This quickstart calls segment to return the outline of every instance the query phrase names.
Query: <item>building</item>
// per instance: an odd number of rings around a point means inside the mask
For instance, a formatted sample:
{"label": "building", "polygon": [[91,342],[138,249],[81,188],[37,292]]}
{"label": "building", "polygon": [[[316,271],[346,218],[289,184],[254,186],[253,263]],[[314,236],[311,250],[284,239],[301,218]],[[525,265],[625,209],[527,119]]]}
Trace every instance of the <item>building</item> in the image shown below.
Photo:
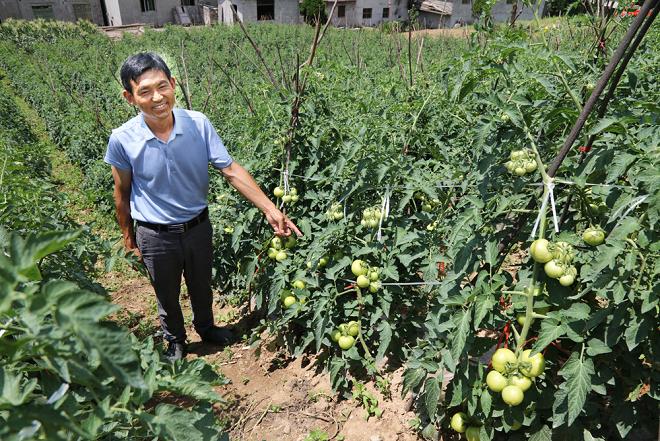
{"label": "building", "polygon": [[41,18],[46,19],[66,21],[88,20],[99,25],[104,25],[104,18],[102,0],[0,0],[0,22],[10,18],[31,20]]}
{"label": "building", "polygon": [[[472,0],[424,0],[420,7],[419,21],[426,28],[443,28],[471,24],[476,20],[472,13]],[[537,6],[527,7],[519,0],[500,0],[494,4],[491,11],[491,15],[494,22],[506,22],[511,19],[512,9],[516,4],[516,15],[517,19],[530,20],[534,18],[534,10]],[[539,7],[539,14],[541,16],[545,2],[543,1]]]}
{"label": "building", "polygon": [[216,6],[215,2],[194,0],[104,0],[108,26],[120,26],[134,24],[150,24],[159,27],[168,23],[195,24],[202,24],[209,20],[203,18],[209,14],[208,5]]}
{"label": "building", "polygon": [[[401,20],[408,20],[407,0],[339,0],[330,22],[335,26],[340,27],[349,27],[376,26],[386,21]],[[327,8],[328,13],[329,13],[335,0],[326,0]]]}
{"label": "building", "polygon": [[218,0],[218,22],[228,24],[234,23],[234,16],[232,7],[242,22],[254,22],[261,21],[294,24],[302,22],[298,0]]}

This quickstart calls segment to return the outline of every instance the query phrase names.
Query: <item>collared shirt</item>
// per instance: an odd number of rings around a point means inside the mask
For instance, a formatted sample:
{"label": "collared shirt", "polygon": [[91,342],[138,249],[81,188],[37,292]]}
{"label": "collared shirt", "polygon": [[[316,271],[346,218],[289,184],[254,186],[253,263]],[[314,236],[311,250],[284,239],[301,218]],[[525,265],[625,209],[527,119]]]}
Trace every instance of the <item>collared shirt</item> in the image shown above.
{"label": "collared shirt", "polygon": [[174,118],[174,127],[167,142],[163,142],[154,135],[145,122],[141,113],[113,131],[110,137],[104,160],[105,162],[122,170],[131,170],[132,176],[130,202],[132,219],[159,224],[176,224],[192,219],[206,207],[209,183],[208,163],[219,169],[229,166],[233,161],[219,136],[206,116],[199,112],[175,108],[173,112]]}

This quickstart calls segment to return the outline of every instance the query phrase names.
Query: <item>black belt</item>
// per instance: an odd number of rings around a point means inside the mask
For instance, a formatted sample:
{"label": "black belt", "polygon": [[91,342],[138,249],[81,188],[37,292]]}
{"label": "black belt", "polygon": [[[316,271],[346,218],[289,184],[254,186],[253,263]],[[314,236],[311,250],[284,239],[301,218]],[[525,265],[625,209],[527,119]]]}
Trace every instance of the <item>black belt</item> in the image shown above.
{"label": "black belt", "polygon": [[137,224],[144,227],[160,232],[167,232],[182,233],[186,232],[192,228],[208,219],[208,208],[205,208],[199,215],[192,219],[184,223],[163,225],[164,224],[155,224],[136,220]]}

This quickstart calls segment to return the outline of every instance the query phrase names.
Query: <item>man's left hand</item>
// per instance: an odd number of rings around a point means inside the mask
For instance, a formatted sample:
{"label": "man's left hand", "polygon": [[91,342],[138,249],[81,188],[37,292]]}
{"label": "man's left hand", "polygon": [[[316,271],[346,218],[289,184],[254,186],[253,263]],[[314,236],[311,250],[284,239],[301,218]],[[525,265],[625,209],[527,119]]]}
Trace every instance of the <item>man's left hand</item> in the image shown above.
{"label": "man's left hand", "polygon": [[296,225],[285,215],[279,209],[275,208],[276,209],[269,210],[265,215],[267,220],[273,229],[276,235],[284,237],[290,236],[293,230],[299,238],[303,235]]}

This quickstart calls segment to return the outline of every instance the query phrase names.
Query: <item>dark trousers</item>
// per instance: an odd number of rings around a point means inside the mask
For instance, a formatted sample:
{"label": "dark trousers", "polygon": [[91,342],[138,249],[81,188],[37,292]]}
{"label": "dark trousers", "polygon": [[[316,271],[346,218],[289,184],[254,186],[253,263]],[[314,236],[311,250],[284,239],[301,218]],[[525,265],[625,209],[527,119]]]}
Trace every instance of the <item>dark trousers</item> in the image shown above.
{"label": "dark trousers", "polygon": [[182,274],[184,276],[190,299],[193,315],[193,324],[197,334],[202,334],[213,325],[211,278],[212,274],[212,227],[208,219],[184,233],[161,232],[142,226],[137,227],[136,240],[157,297],[159,319],[166,341],[185,342],[186,336],[183,316],[179,300]]}

